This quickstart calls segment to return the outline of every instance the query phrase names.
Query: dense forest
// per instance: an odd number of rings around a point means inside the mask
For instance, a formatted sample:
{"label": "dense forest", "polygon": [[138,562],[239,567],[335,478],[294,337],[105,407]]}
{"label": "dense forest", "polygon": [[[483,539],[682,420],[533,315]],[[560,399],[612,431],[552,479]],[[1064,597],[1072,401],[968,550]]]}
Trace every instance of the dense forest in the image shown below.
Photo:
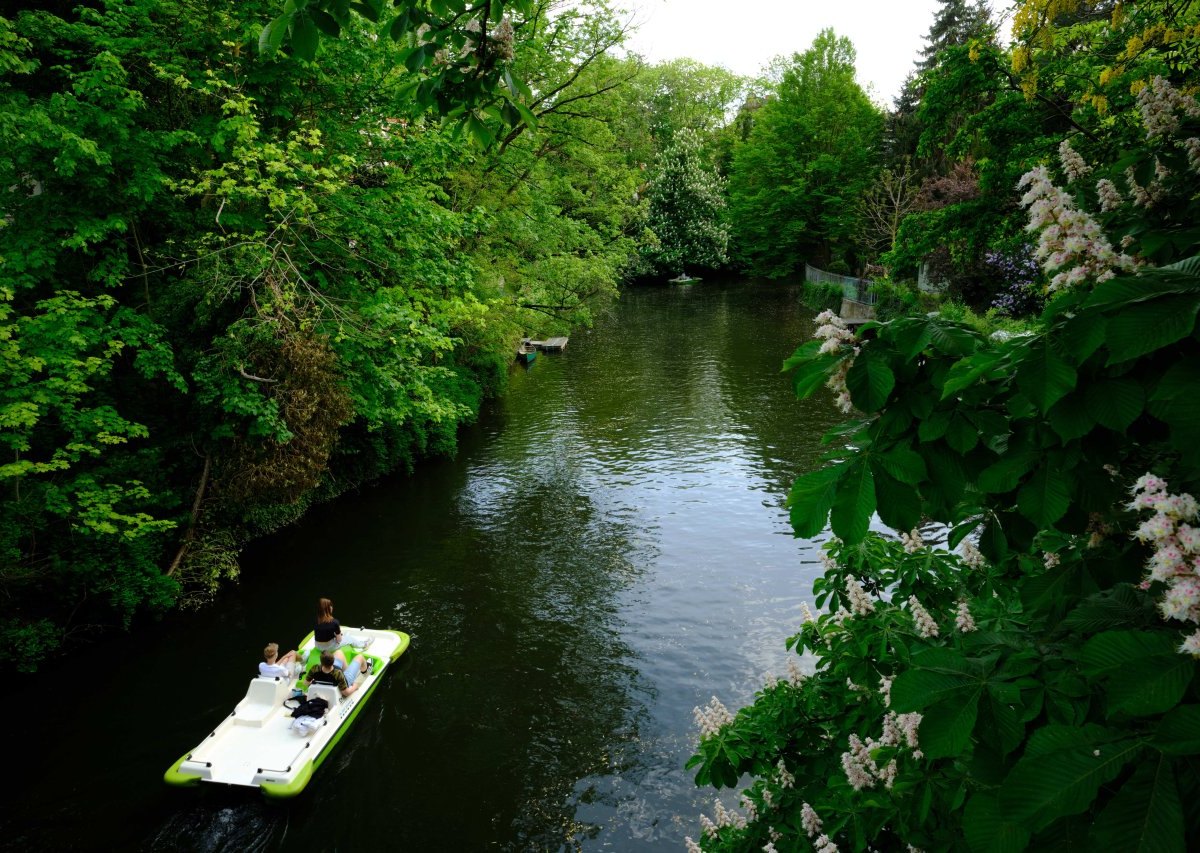
{"label": "dense forest", "polygon": [[[1190,0],[942,0],[899,98],[883,106],[857,83],[855,45],[829,29],[750,79],[686,59],[652,64],[625,49],[630,17],[610,2],[262,0],[64,0],[1,16],[0,438],[9,455],[0,464],[1,637],[27,670],[70,641],[205,602],[238,573],[239,549],[343,491],[455,449],[456,434],[504,384],[518,341],[587,326],[627,287],[654,286],[674,275],[729,270],[761,280],[803,276],[806,265],[870,280],[878,321],[851,330],[831,311],[787,364],[798,395],[835,403],[849,420],[829,437],[828,464],[799,478],[788,500],[798,536],[832,534],[814,616],[789,642],[808,667],[765,687],[747,709],[701,708],[697,782],[730,789],[749,779],[738,811],[720,804],[689,845],[711,850],[970,849],[1095,846],[1179,851],[1200,843],[1200,695],[1195,674],[1200,653],[1198,343],[1200,213],[1200,5]],[[812,284],[805,300],[836,311],[843,292]],[[956,550],[928,548],[921,527],[933,522]],[[898,540],[869,532],[873,516],[904,535]]]}

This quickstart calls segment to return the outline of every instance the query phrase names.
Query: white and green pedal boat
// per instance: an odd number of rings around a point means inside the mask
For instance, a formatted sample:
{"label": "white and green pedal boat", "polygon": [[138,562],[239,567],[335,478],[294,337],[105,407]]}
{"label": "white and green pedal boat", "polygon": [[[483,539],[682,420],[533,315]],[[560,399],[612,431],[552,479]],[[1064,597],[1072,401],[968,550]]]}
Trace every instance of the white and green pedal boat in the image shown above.
{"label": "white and green pedal boat", "polygon": [[[307,698],[324,697],[330,707],[313,733],[301,734],[293,727],[292,709],[284,704],[296,690],[304,690],[303,677],[254,677],[245,696],[234,709],[200,744],[173,764],[164,775],[166,783],[177,786],[193,786],[203,782],[259,788],[268,798],[294,797],[306,787],[312,775],[334,749],[374,691],[381,677],[408,648],[411,637],[399,631],[345,628],[347,635],[372,640],[365,652],[343,647],[345,654],[360,653],[372,663],[371,673],[358,676],[358,689],[344,699],[333,685],[313,684],[307,688]],[[305,662],[304,671],[320,662],[311,632],[297,651]]]}

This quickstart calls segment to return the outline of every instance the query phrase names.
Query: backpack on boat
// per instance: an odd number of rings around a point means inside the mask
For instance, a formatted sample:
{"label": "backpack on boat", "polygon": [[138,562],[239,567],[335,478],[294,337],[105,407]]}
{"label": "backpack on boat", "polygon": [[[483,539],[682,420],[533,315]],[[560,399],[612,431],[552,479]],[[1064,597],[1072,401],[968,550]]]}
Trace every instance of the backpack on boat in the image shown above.
{"label": "backpack on boat", "polygon": [[315,718],[320,718],[324,716],[328,708],[328,703],[325,699],[318,697],[299,701],[299,704],[292,709],[291,714],[292,718],[298,718],[304,716]]}

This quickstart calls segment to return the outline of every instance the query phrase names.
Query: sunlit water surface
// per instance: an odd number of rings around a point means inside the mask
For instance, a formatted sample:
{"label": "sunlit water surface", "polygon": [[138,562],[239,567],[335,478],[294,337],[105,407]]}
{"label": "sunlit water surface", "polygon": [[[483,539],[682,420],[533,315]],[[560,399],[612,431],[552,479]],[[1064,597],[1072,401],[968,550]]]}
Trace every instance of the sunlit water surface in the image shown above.
{"label": "sunlit water surface", "polygon": [[[796,402],[780,363],[813,329],[795,286],[733,282],[631,291],[591,332],[575,333],[563,355],[541,355],[529,369],[515,368],[509,393],[463,433],[459,455],[313,509],[301,523],[254,545],[245,556],[242,581],[211,606],[74,655],[24,697],[36,719],[18,741],[8,774],[19,792],[5,804],[0,829],[5,845],[30,849],[259,850],[678,850],[714,797],[683,768],[697,739],[691,710],[716,695],[732,708],[747,702],[769,674],[787,672],[784,638],[795,631],[819,565],[814,545],[792,537],[783,503],[793,477],[817,465],[820,435],[835,422],[829,398]],[[168,790],[160,774],[230,711],[267,640],[292,645],[308,630],[316,596],[331,596],[344,623],[396,627],[414,635],[410,653],[383,682],[351,731],[300,798],[268,804],[253,790]]]}

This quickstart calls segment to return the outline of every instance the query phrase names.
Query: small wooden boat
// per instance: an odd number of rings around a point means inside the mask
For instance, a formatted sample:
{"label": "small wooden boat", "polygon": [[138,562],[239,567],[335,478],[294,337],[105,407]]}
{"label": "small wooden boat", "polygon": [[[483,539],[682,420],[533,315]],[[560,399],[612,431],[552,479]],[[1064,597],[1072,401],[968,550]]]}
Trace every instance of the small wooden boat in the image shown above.
{"label": "small wooden boat", "polygon": [[701,281],[701,277],[695,277],[684,274],[680,274],[679,276],[668,280],[668,283],[678,285],[689,285]]}
{"label": "small wooden boat", "polygon": [[526,339],[519,346],[516,353],[516,360],[521,363],[526,364],[530,364],[536,359],[537,353],[537,348],[530,340]]}
{"label": "small wooden boat", "polygon": [[[361,653],[371,664],[371,672],[357,676],[358,689],[346,698],[333,685],[315,684],[308,686],[306,698],[323,697],[329,704],[326,714],[314,723],[316,730],[306,733],[293,727],[292,708],[283,704],[304,689],[303,676],[295,675],[289,678],[256,677],[251,680],[246,695],[235,708],[200,744],[173,764],[165,773],[165,782],[175,786],[193,786],[203,782],[259,788],[268,798],[288,798],[300,793],[352,724],[362,707],[371,697],[383,674],[407,650],[411,638],[405,633],[387,630],[346,628],[347,634],[372,640],[364,652],[343,646],[349,660]],[[305,672],[320,661],[311,632],[298,650]]]}

